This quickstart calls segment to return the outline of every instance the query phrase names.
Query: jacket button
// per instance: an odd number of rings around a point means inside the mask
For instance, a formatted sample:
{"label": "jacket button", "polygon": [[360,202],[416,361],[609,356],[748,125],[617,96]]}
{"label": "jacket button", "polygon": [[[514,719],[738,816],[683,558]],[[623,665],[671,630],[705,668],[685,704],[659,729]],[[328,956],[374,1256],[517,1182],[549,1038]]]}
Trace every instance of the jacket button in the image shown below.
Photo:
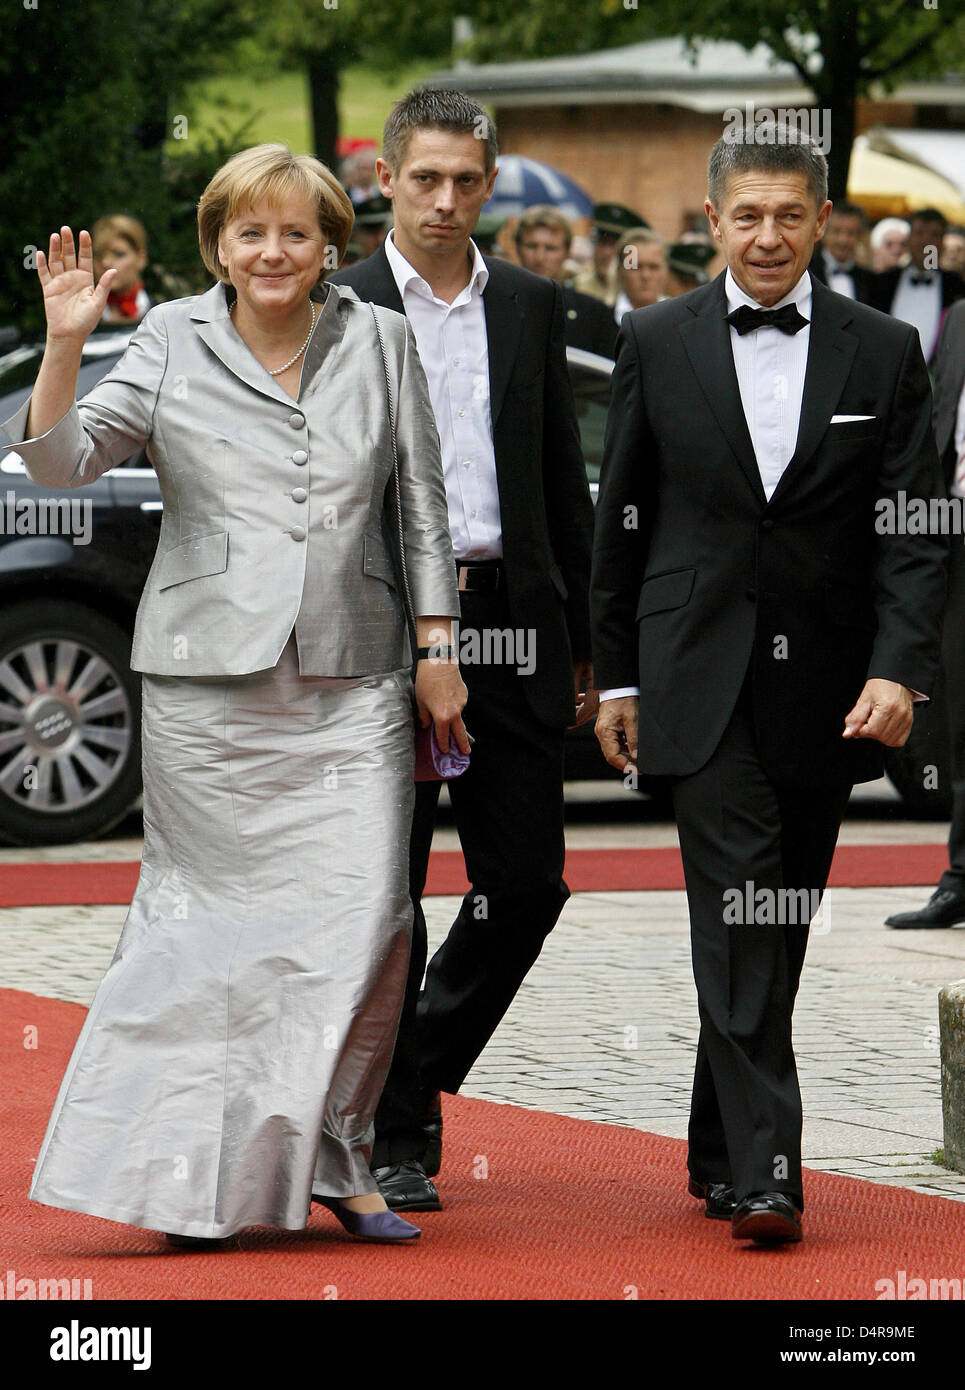
{"label": "jacket button", "polygon": [[304,503],[307,499],[308,494],[306,489],[302,487],[297,487],[292,490],[291,497],[297,503]]}
{"label": "jacket button", "polygon": [[298,430],[304,428],[305,420],[301,414],[293,413],[289,418],[288,424],[294,429]]}
{"label": "jacket button", "polygon": [[309,454],[304,450],[298,450],[293,453],[292,458],[293,463],[300,466],[305,464],[308,462]]}
{"label": "jacket button", "polygon": [[304,527],[300,526],[295,526],[291,528],[290,533],[292,540],[298,542],[303,542],[306,538],[307,533]]}
{"label": "jacket button", "polygon": [[774,522],[770,519],[765,519],[761,521],[761,529],[765,531],[771,531],[774,527]]}

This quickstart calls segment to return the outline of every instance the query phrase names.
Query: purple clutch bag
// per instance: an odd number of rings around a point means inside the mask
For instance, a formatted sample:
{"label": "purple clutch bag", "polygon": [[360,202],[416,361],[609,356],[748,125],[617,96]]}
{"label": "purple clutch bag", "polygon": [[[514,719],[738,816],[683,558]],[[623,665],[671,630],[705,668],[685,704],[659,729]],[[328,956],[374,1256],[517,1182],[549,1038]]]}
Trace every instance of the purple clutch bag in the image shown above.
{"label": "purple clutch bag", "polygon": [[415,740],[415,781],[447,780],[462,775],[470,765],[470,756],[463,753],[450,740],[450,749],[444,752],[439,746],[435,733],[434,723],[425,728],[417,725]]}

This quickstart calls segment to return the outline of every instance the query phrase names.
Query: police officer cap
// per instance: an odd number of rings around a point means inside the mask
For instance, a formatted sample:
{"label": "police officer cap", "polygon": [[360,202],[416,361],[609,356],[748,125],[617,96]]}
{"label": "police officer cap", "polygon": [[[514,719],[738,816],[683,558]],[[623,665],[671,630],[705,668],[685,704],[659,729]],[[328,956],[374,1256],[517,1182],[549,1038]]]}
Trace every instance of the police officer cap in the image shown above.
{"label": "police officer cap", "polygon": [[601,203],[594,206],[592,222],[596,229],[619,237],[631,229],[642,227],[650,230],[650,224],[639,214],[622,205],[615,203]]}
{"label": "police officer cap", "polygon": [[355,208],[355,225],[363,227],[375,227],[391,225],[393,218],[391,200],[379,194],[358,203]]}

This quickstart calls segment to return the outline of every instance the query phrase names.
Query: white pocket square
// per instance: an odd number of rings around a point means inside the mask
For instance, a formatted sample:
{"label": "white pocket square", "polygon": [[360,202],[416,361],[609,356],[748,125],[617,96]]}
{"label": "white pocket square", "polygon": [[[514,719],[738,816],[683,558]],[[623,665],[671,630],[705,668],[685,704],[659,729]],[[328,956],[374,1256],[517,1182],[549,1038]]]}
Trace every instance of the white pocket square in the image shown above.
{"label": "white pocket square", "polygon": [[857,415],[843,414],[841,415],[836,415],[831,418],[830,424],[848,423],[853,422],[872,420],[878,418],[873,415]]}

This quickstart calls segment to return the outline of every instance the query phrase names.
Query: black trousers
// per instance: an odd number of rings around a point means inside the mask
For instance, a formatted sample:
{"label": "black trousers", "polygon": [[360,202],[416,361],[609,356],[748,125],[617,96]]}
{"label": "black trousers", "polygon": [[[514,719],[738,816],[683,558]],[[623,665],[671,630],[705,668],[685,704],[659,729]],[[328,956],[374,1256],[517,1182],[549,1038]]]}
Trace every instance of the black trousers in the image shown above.
{"label": "black trousers", "polygon": [[943,629],[942,670],[947,716],[949,721],[953,807],[949,838],[949,868],[943,875],[939,887],[965,896],[965,537],[952,536],[948,588]]}
{"label": "black trousers", "polygon": [[692,959],[699,1004],[700,1027],[689,1128],[688,1168],[696,1179],[734,1183],[738,1200],[757,1191],[785,1192],[803,1210],[801,1167],[802,1108],[791,1035],[792,1011],[806,951],[810,919],[824,889],[850,785],[808,790],[775,786],[761,767],[755,742],[749,679],[716,752],[700,771],[671,784],[685,874],[691,924]]}
{"label": "black trousers", "polygon": [[[445,941],[427,965],[426,923],[421,905],[441,784],[418,783],[410,847],[410,888],[415,911],[409,978],[392,1065],[376,1115],[372,1168],[424,1156],[426,1141],[422,1130],[430,1097],[439,1090],[455,1094],[499,1023],[558,918],[570,892],[563,881],[563,731],[541,725],[528,706],[517,664],[461,666],[469,696],[463,718],[475,740],[470,769],[448,786],[470,886]],[[460,630],[510,627],[505,598],[499,591],[492,594],[463,593]]]}

